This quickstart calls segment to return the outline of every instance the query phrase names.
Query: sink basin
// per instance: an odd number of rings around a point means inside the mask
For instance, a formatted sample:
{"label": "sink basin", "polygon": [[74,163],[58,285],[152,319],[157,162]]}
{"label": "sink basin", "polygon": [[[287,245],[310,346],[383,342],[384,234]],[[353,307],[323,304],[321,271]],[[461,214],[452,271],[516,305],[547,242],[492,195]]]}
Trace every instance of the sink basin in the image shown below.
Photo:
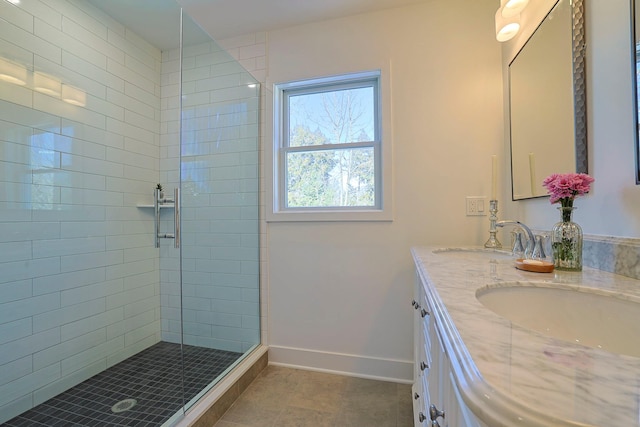
{"label": "sink basin", "polygon": [[592,291],[576,290],[555,285],[543,284],[538,285],[518,283],[506,284],[499,287],[481,288],[476,293],[476,297],[483,305],[502,317],[517,325],[550,337],[612,352],[636,357],[640,357],[640,303],[636,300],[626,299],[617,295],[597,290]]}
{"label": "sink basin", "polygon": [[436,249],[432,251],[435,254],[441,254],[453,257],[468,258],[472,257],[486,259],[509,259],[514,258],[510,252],[492,249],[478,248],[451,248],[446,248]]}

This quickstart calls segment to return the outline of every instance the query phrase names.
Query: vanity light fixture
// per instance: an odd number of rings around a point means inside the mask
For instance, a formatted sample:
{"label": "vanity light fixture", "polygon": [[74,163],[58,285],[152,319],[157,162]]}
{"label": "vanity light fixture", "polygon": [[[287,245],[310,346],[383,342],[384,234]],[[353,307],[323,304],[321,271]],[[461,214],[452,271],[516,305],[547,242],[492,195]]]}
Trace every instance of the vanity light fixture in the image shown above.
{"label": "vanity light fixture", "polygon": [[44,73],[40,72],[34,72],[33,77],[33,90],[43,93],[47,95],[56,97],[60,97],[61,93],[61,84],[60,80],[54,77]]}
{"label": "vanity light fixture", "polygon": [[515,36],[520,29],[520,15],[516,14],[508,17],[503,16],[502,12],[503,8],[502,7],[497,10],[495,17],[496,35],[496,39],[500,42],[504,42],[509,40]]}
{"label": "vanity light fixture", "polygon": [[0,57],[0,80],[2,80],[14,84],[23,86],[27,84],[27,69],[23,66],[19,64],[15,63],[4,58]]}
{"label": "vanity light fixture", "polygon": [[501,0],[499,9],[497,10],[495,18],[496,32],[496,37],[498,41],[503,42],[507,41],[514,37],[518,32],[520,28],[520,14],[528,4],[529,0]]}
{"label": "vanity light fixture", "polygon": [[62,84],[62,94],[61,98],[63,101],[73,105],[84,107],[86,104],[86,93],[82,90],[72,86],[66,84]]}

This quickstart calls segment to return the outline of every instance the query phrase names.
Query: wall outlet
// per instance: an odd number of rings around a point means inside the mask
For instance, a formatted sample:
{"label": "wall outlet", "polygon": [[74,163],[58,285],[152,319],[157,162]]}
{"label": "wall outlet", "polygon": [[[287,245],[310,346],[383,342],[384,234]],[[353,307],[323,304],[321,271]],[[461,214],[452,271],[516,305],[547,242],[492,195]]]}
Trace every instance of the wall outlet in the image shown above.
{"label": "wall outlet", "polygon": [[483,196],[466,196],[466,216],[486,216],[488,211],[488,205],[487,198]]}

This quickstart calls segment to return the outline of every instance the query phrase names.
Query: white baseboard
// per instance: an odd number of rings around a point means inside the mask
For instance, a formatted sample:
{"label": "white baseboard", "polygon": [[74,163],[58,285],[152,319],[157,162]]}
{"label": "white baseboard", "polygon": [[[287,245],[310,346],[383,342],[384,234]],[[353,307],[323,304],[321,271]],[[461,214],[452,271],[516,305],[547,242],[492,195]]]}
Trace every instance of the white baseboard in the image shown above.
{"label": "white baseboard", "polygon": [[313,350],[269,345],[269,364],[273,365],[324,372],[357,377],[409,384],[413,382],[413,361],[378,358],[356,355],[328,352]]}

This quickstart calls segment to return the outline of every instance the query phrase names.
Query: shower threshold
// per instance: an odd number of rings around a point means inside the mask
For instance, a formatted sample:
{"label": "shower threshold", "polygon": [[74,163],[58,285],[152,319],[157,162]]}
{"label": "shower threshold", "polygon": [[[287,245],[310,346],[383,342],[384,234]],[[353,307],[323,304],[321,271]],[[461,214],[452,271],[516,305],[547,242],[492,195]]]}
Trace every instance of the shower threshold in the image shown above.
{"label": "shower threshold", "polygon": [[[122,426],[153,427],[160,426],[183,407],[181,348],[180,344],[160,342],[148,348],[12,419],[0,425],[10,427],[44,426],[51,427],[74,426]],[[243,354],[234,352],[184,345],[184,403],[189,401],[237,360]]]}

